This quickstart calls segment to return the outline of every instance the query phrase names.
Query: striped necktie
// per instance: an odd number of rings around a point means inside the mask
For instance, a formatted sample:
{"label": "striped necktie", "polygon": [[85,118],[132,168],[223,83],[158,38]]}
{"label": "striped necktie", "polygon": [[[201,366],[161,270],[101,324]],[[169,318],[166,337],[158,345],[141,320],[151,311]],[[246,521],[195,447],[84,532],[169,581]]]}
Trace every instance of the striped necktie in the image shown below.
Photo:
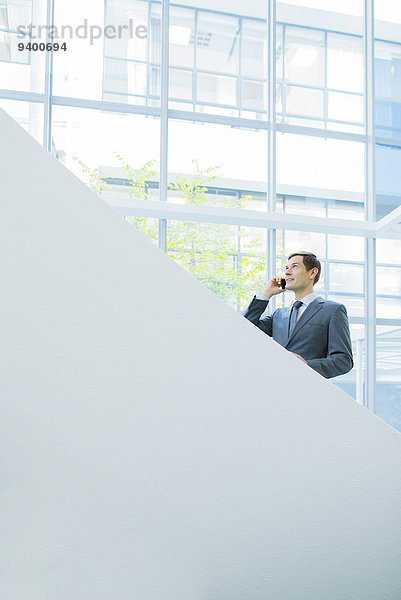
{"label": "striped necktie", "polygon": [[299,308],[303,305],[302,301],[295,301],[292,306],[291,311],[289,323],[289,327],[288,336],[289,338],[291,336],[294,329],[297,321],[298,312]]}

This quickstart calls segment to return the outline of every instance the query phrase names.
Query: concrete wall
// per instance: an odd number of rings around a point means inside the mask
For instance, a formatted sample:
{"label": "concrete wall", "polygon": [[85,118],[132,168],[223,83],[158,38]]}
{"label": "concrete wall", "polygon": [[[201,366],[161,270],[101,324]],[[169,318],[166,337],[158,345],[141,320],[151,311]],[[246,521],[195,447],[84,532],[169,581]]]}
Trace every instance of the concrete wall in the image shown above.
{"label": "concrete wall", "polygon": [[1,478],[0,581],[1,597],[8,600],[399,600],[401,593],[401,436],[223,304],[139,234],[78,181],[4,113],[0,112],[1,149],[0,172],[0,316]]}

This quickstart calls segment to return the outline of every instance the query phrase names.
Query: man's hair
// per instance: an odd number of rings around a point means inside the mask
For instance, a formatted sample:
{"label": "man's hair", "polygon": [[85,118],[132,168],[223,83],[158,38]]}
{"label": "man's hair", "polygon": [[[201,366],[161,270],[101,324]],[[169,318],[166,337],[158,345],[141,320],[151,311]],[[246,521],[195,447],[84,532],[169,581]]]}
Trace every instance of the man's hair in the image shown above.
{"label": "man's hair", "polygon": [[319,281],[321,270],[321,262],[317,259],[316,255],[310,252],[304,251],[300,251],[298,252],[293,252],[288,258],[288,260],[295,256],[299,255],[303,257],[303,263],[307,271],[311,271],[310,270],[315,267],[319,270],[318,271],[314,279],[313,286]]}

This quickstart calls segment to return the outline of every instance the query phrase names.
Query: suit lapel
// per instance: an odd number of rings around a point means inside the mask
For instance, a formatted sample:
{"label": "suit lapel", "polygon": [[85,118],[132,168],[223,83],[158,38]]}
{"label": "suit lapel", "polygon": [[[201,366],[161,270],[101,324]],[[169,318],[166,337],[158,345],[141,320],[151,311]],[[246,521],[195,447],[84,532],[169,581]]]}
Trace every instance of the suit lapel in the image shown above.
{"label": "suit lapel", "polygon": [[[293,338],[312,317],[318,312],[319,312],[323,305],[324,301],[323,297],[317,297],[305,310],[298,320],[293,331],[291,335],[288,339],[286,346],[287,346]],[[287,320],[287,332],[288,330],[289,314]]]}

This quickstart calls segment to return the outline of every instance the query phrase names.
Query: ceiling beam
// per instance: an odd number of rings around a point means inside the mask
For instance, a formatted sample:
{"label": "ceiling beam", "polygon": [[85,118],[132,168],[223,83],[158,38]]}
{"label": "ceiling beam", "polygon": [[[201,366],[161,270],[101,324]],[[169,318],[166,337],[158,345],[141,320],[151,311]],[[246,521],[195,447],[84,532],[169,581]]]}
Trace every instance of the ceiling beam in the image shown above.
{"label": "ceiling beam", "polygon": [[378,231],[386,230],[392,227],[397,225],[401,219],[401,205],[392,211],[377,222],[377,227]]}
{"label": "ceiling beam", "polygon": [[[297,215],[259,211],[244,209],[227,208],[212,206],[180,204],[175,203],[133,199],[126,199],[108,196],[103,198],[113,209],[125,216],[135,216],[200,222],[219,223],[257,227],[326,233],[357,236],[376,237],[377,229],[377,224],[362,221],[345,219],[322,218],[305,215]],[[401,238],[401,234],[396,233],[393,237]]]}

